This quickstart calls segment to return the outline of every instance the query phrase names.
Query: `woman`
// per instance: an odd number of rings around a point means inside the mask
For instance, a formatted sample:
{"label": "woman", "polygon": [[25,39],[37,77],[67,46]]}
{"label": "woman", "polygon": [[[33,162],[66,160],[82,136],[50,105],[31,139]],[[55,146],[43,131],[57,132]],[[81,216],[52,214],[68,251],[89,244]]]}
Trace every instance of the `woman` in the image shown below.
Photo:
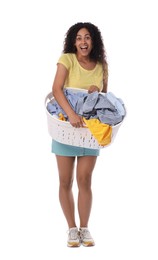
{"label": "woman", "polygon": [[[75,113],[69,104],[64,94],[63,89],[69,87],[86,89],[90,93],[97,91],[107,92],[108,70],[104,46],[101,34],[97,26],[96,26],[91,23],[85,23],[79,22],[70,27],[66,34],[64,44],[63,52],[58,61],[57,65],[57,69],[52,88],[52,92],[55,99],[65,112],[71,125],[78,128],[83,127],[83,118]],[[90,149],[62,144],[52,140],[52,151],[56,156],[57,163],[59,174],[60,187],[59,188],[59,200],[69,228],[67,244],[70,247],[74,247],[82,245],[87,246],[94,246],[94,241],[88,228],[88,223],[90,215],[92,203],[92,194],[91,185],[92,173],[95,166],[97,157],[99,154],[99,149]],[[75,159],[76,161],[76,176],[78,188],[78,212],[80,221],[78,229],[75,219],[74,200],[72,190],[74,175],[74,169]]]}

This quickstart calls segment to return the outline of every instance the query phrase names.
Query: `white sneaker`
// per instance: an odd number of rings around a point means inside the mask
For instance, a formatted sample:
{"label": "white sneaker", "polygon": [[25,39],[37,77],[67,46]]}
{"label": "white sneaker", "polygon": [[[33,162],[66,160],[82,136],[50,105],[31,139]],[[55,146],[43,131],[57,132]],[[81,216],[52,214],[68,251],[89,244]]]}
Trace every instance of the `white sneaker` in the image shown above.
{"label": "white sneaker", "polygon": [[77,227],[73,227],[75,228],[70,228],[68,232],[68,236],[67,245],[69,247],[79,247],[80,245],[80,239],[79,232]]}
{"label": "white sneaker", "polygon": [[90,246],[94,246],[95,244],[93,239],[87,227],[84,227],[79,229],[80,235],[80,237],[82,245],[87,247]]}

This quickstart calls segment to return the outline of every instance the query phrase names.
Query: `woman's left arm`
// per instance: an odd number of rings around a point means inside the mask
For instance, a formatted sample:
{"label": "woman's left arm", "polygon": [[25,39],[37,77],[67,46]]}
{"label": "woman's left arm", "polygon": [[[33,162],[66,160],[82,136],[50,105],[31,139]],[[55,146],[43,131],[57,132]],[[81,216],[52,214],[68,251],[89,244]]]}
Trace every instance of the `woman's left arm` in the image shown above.
{"label": "woman's left arm", "polygon": [[103,88],[101,92],[106,93],[107,93],[107,80],[105,81],[104,79],[103,84]]}
{"label": "woman's left arm", "polygon": [[103,64],[103,87],[102,92],[107,93],[108,85],[108,66],[105,62],[105,64]]}

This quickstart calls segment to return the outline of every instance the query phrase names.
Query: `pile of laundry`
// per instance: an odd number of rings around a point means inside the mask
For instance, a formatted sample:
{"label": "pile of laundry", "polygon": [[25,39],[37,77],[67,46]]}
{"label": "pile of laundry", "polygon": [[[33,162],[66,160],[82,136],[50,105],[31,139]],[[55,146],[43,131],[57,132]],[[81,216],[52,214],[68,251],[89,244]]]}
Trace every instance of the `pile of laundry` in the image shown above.
{"label": "pile of laundry", "polygon": [[[123,121],[124,118],[126,114],[124,103],[121,99],[116,97],[112,92],[105,93],[97,92],[97,91],[92,93],[77,91],[74,92],[73,90],[66,88],[68,89],[64,89],[64,93],[69,103],[75,112],[87,120],[92,119],[97,119],[102,123],[112,126],[113,126]],[[61,114],[63,116],[64,120],[68,120],[68,118],[64,111],[55,100],[52,102],[48,102],[47,106],[47,110],[48,110],[50,114],[58,116],[60,118]]]}
{"label": "pile of laundry", "polygon": [[[74,111],[79,115],[83,117],[83,120],[86,126],[97,141],[99,145],[103,147],[111,143],[112,139],[113,127],[123,121],[124,117],[125,117],[126,113],[125,107],[123,101],[119,98],[117,98],[114,94],[110,92],[106,93],[96,92],[91,93],[73,90],[68,88],[64,89],[64,93],[69,103]],[[68,121],[68,118],[63,109],[59,105],[55,99],[47,103],[47,108],[48,112],[56,117],[61,120]]]}

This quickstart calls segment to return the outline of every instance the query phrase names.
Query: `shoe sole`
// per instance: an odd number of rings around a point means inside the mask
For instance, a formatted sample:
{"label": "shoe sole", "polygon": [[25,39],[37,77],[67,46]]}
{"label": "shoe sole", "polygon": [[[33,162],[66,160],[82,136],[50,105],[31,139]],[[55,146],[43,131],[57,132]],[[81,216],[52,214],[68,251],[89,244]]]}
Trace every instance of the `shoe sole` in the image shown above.
{"label": "shoe sole", "polygon": [[81,244],[77,243],[70,243],[72,244],[68,243],[67,246],[70,247],[80,247]]}
{"label": "shoe sole", "polygon": [[89,242],[85,243],[82,242],[82,245],[86,247],[90,247],[95,246],[95,244],[90,242],[88,243]]}

